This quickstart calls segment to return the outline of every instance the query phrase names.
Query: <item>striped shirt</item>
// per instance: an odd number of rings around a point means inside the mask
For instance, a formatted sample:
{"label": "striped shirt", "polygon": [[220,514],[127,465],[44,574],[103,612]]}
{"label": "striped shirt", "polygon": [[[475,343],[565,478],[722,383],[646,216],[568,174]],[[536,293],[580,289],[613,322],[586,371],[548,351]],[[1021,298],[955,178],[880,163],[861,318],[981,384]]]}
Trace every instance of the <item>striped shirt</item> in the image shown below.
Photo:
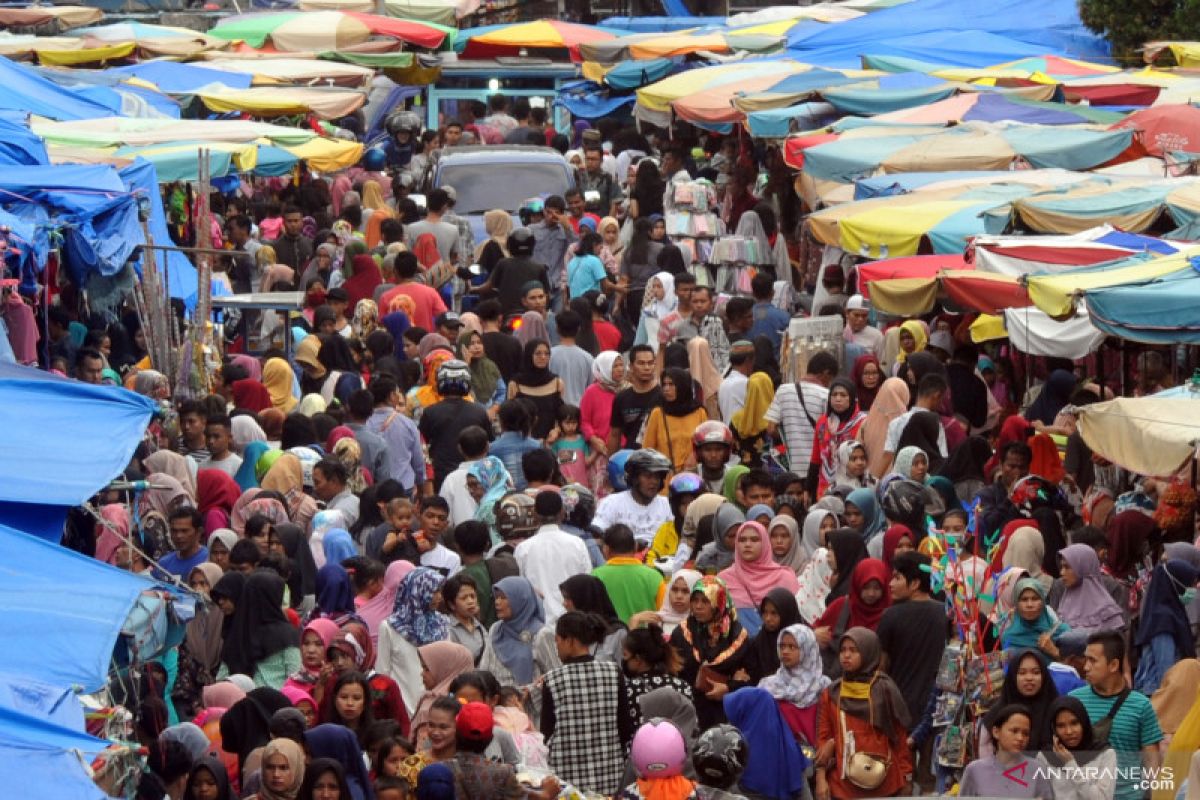
{"label": "striped shirt", "polygon": [[[1128,771],[1141,765],[1141,748],[1160,742],[1163,738],[1156,714],[1148,698],[1140,692],[1132,691],[1113,718],[1108,743],[1117,753],[1118,768]],[[1120,695],[1106,696],[1100,695],[1089,685],[1072,691],[1070,695],[1080,700],[1084,706],[1093,725],[1103,719]],[[1115,800],[1138,800],[1145,793],[1137,787],[1138,781],[1135,770],[1132,774],[1125,772],[1126,777],[1118,776]]]}
{"label": "striped shirt", "polygon": [[782,429],[782,438],[788,452],[788,460],[793,472],[803,475],[807,473],[814,441],[814,424],[826,410],[829,390],[817,383],[804,380],[802,388],[804,407],[800,403],[795,383],[785,383],[781,384],[764,416],[766,421],[778,424]]}

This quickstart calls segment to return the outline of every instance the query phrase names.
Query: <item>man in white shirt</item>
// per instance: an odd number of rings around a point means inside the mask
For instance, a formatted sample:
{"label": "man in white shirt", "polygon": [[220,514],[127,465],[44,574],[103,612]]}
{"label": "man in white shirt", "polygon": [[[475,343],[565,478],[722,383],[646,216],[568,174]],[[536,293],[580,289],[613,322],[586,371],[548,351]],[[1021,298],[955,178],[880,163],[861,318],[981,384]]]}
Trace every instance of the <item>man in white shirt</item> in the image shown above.
{"label": "man in white shirt", "polygon": [[718,401],[723,421],[727,423],[731,420],[734,414],[741,410],[745,403],[748,381],[754,366],[754,348],[752,343],[745,340],[738,340],[731,345],[730,356],[730,372],[724,377],[718,392]]}
{"label": "man in white shirt", "polygon": [[574,575],[590,573],[592,566],[586,545],[580,538],[565,531],[558,524],[563,518],[564,507],[562,498],[556,487],[541,489],[535,499],[535,513],[542,524],[533,536],[521,542],[513,552],[522,576],[529,580],[542,599],[547,624],[551,625],[566,611],[559,587],[565,581]]}
{"label": "man in white shirt", "polygon": [[448,503],[450,526],[452,528],[465,521],[474,519],[478,505],[467,488],[467,477],[470,467],[477,461],[488,456],[489,441],[486,431],[477,426],[469,426],[459,433],[457,445],[463,460],[456,469],[448,474],[442,484],[439,494]]}
{"label": "man in white shirt", "polygon": [[793,472],[806,474],[811,459],[814,436],[815,423],[826,410],[828,398],[828,387],[838,372],[838,361],[830,352],[820,351],[811,356],[807,366],[807,373],[801,382],[781,384],[763,418],[768,422],[768,433],[778,442],[781,427],[783,439],[788,455],[788,463]]}
{"label": "man in white shirt", "polygon": [[593,526],[603,531],[619,522],[631,528],[640,545],[648,546],[663,523],[673,518],[668,499],[660,494],[671,468],[671,462],[663,455],[653,450],[643,448],[630,455],[625,466],[626,479],[629,489],[612,494],[602,500],[593,519]]}
{"label": "man in white shirt", "polygon": [[863,296],[857,294],[848,299],[845,309],[847,322],[845,329],[845,338],[863,348],[867,352],[879,357],[883,354],[884,335],[876,328],[869,324],[869,305]]}

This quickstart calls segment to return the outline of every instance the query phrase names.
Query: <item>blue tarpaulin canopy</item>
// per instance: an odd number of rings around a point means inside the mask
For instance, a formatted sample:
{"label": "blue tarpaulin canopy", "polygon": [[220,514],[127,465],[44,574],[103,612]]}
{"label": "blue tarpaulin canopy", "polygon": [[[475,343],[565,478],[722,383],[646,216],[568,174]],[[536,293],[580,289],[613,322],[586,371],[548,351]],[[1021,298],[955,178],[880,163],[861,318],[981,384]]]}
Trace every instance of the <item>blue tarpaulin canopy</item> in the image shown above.
{"label": "blue tarpaulin canopy", "polygon": [[[42,719],[0,706],[0,782],[8,796],[15,798],[53,798],[57,800],[109,800],[108,796],[94,783],[84,765],[108,747],[109,743],[82,732],[68,729]],[[31,632],[22,637],[21,641],[37,641],[41,632]],[[63,654],[68,660],[71,656],[69,651]]]}
{"label": "blue tarpaulin canopy", "polygon": [[1195,311],[1200,305],[1200,274],[1195,267],[1173,273],[1148,282],[1086,291],[1084,298],[1093,325],[1105,332],[1129,340],[1157,344],[1200,344],[1200,326]]}
{"label": "blue tarpaulin canopy", "polygon": [[138,64],[110,69],[106,71],[124,77],[136,77],[158,86],[162,91],[170,93],[189,92],[214,83],[220,83],[232,88],[244,89],[250,87],[253,76],[247,73],[238,73],[195,65],[165,61],[149,61]]}
{"label": "blue tarpaulin canopy", "polygon": [[111,116],[113,112],[108,106],[82,96],[67,88],[59,86],[37,73],[34,69],[0,56],[0,85],[5,89],[0,94],[0,109],[17,111],[28,114],[33,114],[58,121],[77,120]]}
{"label": "blue tarpaulin canopy", "polygon": [[[60,540],[67,509],[82,503],[120,474],[128,464],[156,406],[150,399],[118,387],[91,385],[57,377],[31,368],[0,364],[0,430],[5,431],[4,457],[0,459],[0,520],[53,542]],[[64,586],[87,585],[61,581],[60,576],[55,578],[60,595]],[[10,551],[0,548],[8,560]]]}
{"label": "blue tarpaulin canopy", "polygon": [[[159,180],[154,165],[145,159],[139,158],[120,171],[119,175],[130,191],[148,199],[150,210],[147,226],[155,242],[168,245],[172,242],[159,189]],[[155,253],[158,268],[168,275],[168,287],[171,297],[181,299],[189,310],[194,309],[197,297],[198,277],[194,266],[183,252],[159,250]]]}
{"label": "blue tarpaulin canopy", "polygon": [[610,115],[627,105],[636,103],[636,96],[632,94],[610,94],[607,88],[589,81],[577,81],[563,86],[554,102],[558,106],[565,108],[575,117],[583,119],[596,119]]}
{"label": "blue tarpaulin canopy", "polygon": [[0,164],[9,165],[29,165],[48,164],[49,160],[43,140],[31,131],[24,122],[25,115],[19,120],[6,115],[0,118]]}
{"label": "blue tarpaulin canopy", "polygon": [[835,25],[803,27],[788,32],[788,53],[800,60],[832,67],[858,66],[862,55],[898,55],[950,65],[981,67],[1034,55],[1054,54],[1093,60],[1105,60],[1109,53],[1108,43],[1082,25],[1075,0],[917,0],[879,11]]}
{"label": "blue tarpaulin canopy", "polygon": [[0,600],[7,613],[0,615],[0,636],[6,645],[0,664],[7,675],[32,675],[50,684],[94,693],[106,684],[118,637],[139,595],[156,587],[153,581],[12,528],[0,524]]}

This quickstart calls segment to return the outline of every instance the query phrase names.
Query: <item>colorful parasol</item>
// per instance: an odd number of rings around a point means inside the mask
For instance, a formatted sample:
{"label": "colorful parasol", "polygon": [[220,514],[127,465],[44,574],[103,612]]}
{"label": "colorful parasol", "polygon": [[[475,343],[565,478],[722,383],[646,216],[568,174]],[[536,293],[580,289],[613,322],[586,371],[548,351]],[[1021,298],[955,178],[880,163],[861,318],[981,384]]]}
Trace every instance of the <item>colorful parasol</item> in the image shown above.
{"label": "colorful parasol", "polygon": [[489,26],[476,32],[464,31],[462,35],[467,39],[462,54],[468,58],[490,58],[500,56],[519,55],[522,50],[567,50],[573,61],[582,61],[580,46],[586,43],[593,43],[617,38],[622,32],[599,27],[553,20],[541,20],[510,25]]}
{"label": "colorful parasol", "polygon": [[435,25],[348,11],[316,11],[248,14],[229,18],[210,30],[209,35],[231,41],[243,41],[255,48],[261,48],[269,42],[276,50],[290,52],[319,52],[339,49],[363,43],[373,38],[395,39],[406,44],[427,48],[437,48],[445,42],[449,34],[446,29]]}

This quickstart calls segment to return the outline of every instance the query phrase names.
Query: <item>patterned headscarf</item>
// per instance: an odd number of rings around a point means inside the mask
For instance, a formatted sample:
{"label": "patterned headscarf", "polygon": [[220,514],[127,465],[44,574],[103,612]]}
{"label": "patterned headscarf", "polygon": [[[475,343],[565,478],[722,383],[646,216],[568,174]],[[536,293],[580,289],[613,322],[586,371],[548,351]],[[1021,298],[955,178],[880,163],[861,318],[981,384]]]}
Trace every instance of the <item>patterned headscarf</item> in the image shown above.
{"label": "patterned headscarf", "polygon": [[433,598],[445,580],[437,570],[419,566],[402,580],[389,622],[392,627],[413,645],[418,647],[448,638],[448,629],[447,619],[433,608]]}
{"label": "patterned headscarf", "polygon": [[714,576],[705,576],[693,586],[692,597],[699,593],[704,595],[712,605],[714,610],[713,619],[705,626],[711,640],[715,641],[728,634],[733,623],[737,618],[737,612],[724,580]]}
{"label": "patterned headscarf", "polygon": [[509,491],[513,489],[513,481],[503,462],[495,456],[488,456],[472,463],[468,468],[467,475],[473,477],[483,486],[485,492],[476,509],[475,519],[485,523],[494,531],[495,525],[495,504]]}
{"label": "patterned headscarf", "polygon": [[780,666],[777,672],[760,680],[760,687],[766,690],[776,699],[789,702],[800,708],[806,708],[816,703],[821,693],[832,681],[822,673],[822,665],[819,647],[812,629],[803,623],[785,627],[779,634],[780,641],[784,635],[792,636],[800,651],[800,660],[795,668]]}
{"label": "patterned headscarf", "polygon": [[1162,531],[1171,531],[1189,526],[1192,521],[1197,502],[1197,494],[1187,481],[1177,481],[1172,482],[1159,493],[1159,502],[1154,514],[1154,520]]}

